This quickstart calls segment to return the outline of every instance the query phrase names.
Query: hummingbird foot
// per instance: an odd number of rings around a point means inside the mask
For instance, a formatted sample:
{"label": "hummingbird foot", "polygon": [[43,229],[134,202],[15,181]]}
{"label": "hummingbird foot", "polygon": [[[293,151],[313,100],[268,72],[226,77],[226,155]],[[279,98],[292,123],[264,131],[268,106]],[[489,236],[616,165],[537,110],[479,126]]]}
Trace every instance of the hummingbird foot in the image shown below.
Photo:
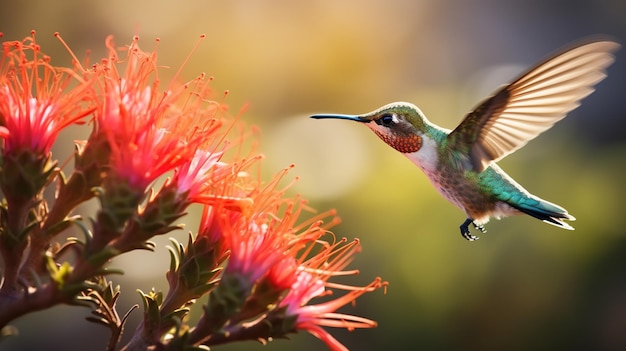
{"label": "hummingbird foot", "polygon": [[481,225],[476,225],[471,218],[467,218],[464,222],[460,227],[460,229],[462,237],[469,241],[474,241],[479,239],[479,237],[475,236],[470,233],[469,226],[471,224],[473,224],[475,228],[479,230],[483,233],[485,233],[486,229]]}

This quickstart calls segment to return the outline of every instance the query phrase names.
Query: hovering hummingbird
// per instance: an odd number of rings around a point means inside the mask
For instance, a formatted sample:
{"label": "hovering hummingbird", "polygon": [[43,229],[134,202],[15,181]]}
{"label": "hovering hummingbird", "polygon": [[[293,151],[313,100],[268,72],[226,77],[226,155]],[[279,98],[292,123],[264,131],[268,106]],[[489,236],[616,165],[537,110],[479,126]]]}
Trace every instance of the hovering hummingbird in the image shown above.
{"label": "hovering hummingbird", "polygon": [[575,229],[562,220],[576,220],[565,209],[531,194],[504,172],[496,162],[515,151],[565,117],[567,113],[579,106],[581,100],[594,91],[594,85],[606,77],[605,70],[614,60],[612,53],[619,48],[619,44],[609,41],[592,41],[566,50],[544,61],[501,88],[466,115],[462,122],[452,131],[440,127],[430,122],[415,104],[404,102],[395,102],[363,115],[319,114],[310,117],[318,119],[330,118],[351,120],[363,123],[388,145],[403,154],[423,171],[441,195],[465,212],[467,218],[460,226],[461,235],[466,239],[472,241],[479,238],[469,233],[469,224],[485,234],[485,225],[491,217],[499,218],[519,214],[526,214],[553,225],[570,230]]}

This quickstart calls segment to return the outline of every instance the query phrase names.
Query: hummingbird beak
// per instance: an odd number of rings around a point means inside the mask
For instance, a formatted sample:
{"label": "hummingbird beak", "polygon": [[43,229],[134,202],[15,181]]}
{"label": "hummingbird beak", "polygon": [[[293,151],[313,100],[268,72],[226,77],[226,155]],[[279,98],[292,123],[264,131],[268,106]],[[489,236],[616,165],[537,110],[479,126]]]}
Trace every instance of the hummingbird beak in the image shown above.
{"label": "hummingbird beak", "polygon": [[333,114],[318,114],[310,116],[310,118],[319,119],[339,119],[350,120],[365,123],[370,122],[370,120],[368,120],[362,117],[353,115]]}

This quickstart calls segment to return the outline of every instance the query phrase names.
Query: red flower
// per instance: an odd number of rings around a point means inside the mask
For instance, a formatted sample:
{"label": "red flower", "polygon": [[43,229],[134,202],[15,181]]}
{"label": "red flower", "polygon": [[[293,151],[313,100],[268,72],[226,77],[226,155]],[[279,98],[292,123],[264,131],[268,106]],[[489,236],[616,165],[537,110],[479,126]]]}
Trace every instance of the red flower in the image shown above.
{"label": "red flower", "polygon": [[[71,69],[51,66],[49,57],[41,53],[39,45],[35,41],[35,31],[23,41],[14,41],[4,42],[2,56],[0,63],[0,123],[4,128],[0,135],[4,140],[4,154],[10,154],[18,150],[30,150],[39,155],[48,155],[52,146],[60,131],[69,125],[82,121],[83,117],[93,112],[94,107],[84,103],[93,99],[91,79],[83,79],[79,68]],[[71,87],[75,82],[79,83]]]}
{"label": "red flower", "polygon": [[[325,342],[330,349],[336,351],[343,351],[348,349],[322,327],[338,327],[350,330],[357,328],[371,328],[377,326],[376,322],[365,318],[336,312],[340,308],[355,301],[359,296],[387,285],[387,283],[378,278],[365,287],[355,287],[327,282],[329,278],[333,276],[352,274],[357,274],[359,271],[343,271],[346,265],[351,261],[352,257],[360,248],[358,240],[345,244],[345,239],[335,244],[327,246],[316,255],[302,264],[297,274],[296,281],[279,305],[286,308],[286,316],[296,316],[295,329],[300,330],[305,330]],[[333,294],[332,288],[349,291],[343,295],[329,301],[317,304],[309,304],[312,299]]]}
{"label": "red flower", "polygon": [[[107,37],[109,57],[96,67],[103,79],[102,87],[103,97],[102,107],[96,117],[97,127],[96,133],[105,133],[111,148],[111,159],[112,171],[117,178],[126,180],[131,186],[143,189],[158,177],[186,163],[190,162],[202,144],[206,134],[215,130],[210,118],[204,118],[204,125],[198,123],[196,106],[177,107],[179,101],[200,94],[201,99],[207,92],[204,77],[195,80],[193,87],[201,89],[201,91],[188,91],[189,84],[174,89],[172,83],[163,93],[158,90],[160,82],[157,75],[156,50],[150,53],[140,50],[137,37],[124,50],[127,56],[123,61],[118,59],[118,52],[113,45],[112,37]],[[215,114],[216,108],[201,109],[202,117],[206,117],[207,112]],[[120,65],[126,65],[124,72],[117,71]]]}

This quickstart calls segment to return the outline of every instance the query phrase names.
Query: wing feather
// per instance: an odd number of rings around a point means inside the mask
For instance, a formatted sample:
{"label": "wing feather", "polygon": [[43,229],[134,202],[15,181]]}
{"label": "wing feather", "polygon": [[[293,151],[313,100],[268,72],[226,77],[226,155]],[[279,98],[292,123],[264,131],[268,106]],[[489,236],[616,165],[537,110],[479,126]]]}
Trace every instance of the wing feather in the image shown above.
{"label": "wing feather", "polygon": [[565,117],[567,113],[579,106],[582,99],[594,91],[594,85],[606,77],[605,70],[614,60],[612,53],[619,48],[619,44],[609,41],[596,41],[580,45],[556,55],[531,69],[510,84],[500,89],[491,97],[485,100],[466,116],[463,121],[448,137],[449,146],[458,150],[468,150],[473,168],[478,172],[482,172],[490,162],[495,162],[515,151]]}

